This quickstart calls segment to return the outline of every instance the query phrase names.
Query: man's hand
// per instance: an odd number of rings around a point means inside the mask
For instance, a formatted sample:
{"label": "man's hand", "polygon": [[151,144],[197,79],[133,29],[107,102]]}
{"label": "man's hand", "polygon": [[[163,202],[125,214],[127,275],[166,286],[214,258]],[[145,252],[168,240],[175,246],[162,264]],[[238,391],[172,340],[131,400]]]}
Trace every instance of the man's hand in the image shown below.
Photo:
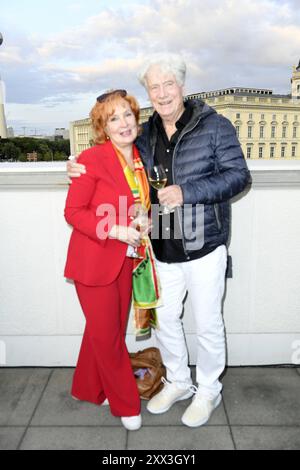
{"label": "man's hand", "polygon": [[[84,165],[80,164],[77,163],[77,158],[75,157],[73,157],[73,159],[68,161],[67,164],[67,173],[69,178],[76,177],[78,177],[87,172]],[[69,179],[69,182],[72,183],[72,181],[73,180]]]}
{"label": "man's hand", "polygon": [[180,186],[176,185],[171,185],[159,190],[157,194],[158,196],[159,201],[161,205],[166,206],[170,209],[183,205],[183,195]]}

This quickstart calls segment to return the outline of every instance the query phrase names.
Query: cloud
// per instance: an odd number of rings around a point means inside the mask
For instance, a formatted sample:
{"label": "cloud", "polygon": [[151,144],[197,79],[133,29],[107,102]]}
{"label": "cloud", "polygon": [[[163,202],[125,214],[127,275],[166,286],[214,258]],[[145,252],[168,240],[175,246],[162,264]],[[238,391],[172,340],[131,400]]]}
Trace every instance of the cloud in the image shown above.
{"label": "cloud", "polygon": [[[155,51],[167,50],[182,53],[188,65],[187,84],[187,93],[240,85],[273,88],[279,92],[289,92],[291,67],[299,62],[300,54],[300,19],[299,0],[212,0],[208,1],[190,0],[153,0],[146,4],[139,2],[117,7],[103,8],[99,13],[83,19],[77,27],[68,28],[63,32],[46,37],[35,34],[22,38],[19,33],[17,40],[10,36],[0,50],[0,69],[7,86],[7,100],[17,103],[35,103],[56,109],[59,103],[75,103],[79,95],[94,96],[109,87],[125,87],[142,100],[142,104],[146,103],[145,93],[136,80],[136,75],[145,55]],[[69,6],[76,10],[80,6],[77,1]]]}
{"label": "cloud", "polygon": [[22,55],[21,48],[16,46],[10,46],[6,48],[1,50],[0,51],[0,61],[7,64],[11,63],[16,64],[20,64],[24,63],[24,59]]}
{"label": "cloud", "polygon": [[[111,53],[118,52],[127,54],[154,50],[158,48],[172,50],[191,50],[196,55],[205,55],[207,50],[215,52],[221,57],[220,50],[225,51],[229,61],[232,53],[235,59],[237,51],[241,57],[243,51],[249,51],[251,60],[256,60],[258,51],[264,56],[264,48],[259,50],[260,46],[271,46],[275,48],[281,41],[283,31],[289,29],[293,30],[295,45],[299,46],[300,21],[300,14],[289,6],[288,2],[279,4],[273,0],[212,0],[208,2],[201,2],[201,9],[198,0],[156,0],[147,5],[137,5],[133,8],[116,11],[112,9],[106,9],[99,14],[89,18],[77,28],[70,29],[44,42],[37,50],[42,58],[63,58],[67,60],[93,58],[98,59]],[[284,46],[289,50],[289,42]]]}

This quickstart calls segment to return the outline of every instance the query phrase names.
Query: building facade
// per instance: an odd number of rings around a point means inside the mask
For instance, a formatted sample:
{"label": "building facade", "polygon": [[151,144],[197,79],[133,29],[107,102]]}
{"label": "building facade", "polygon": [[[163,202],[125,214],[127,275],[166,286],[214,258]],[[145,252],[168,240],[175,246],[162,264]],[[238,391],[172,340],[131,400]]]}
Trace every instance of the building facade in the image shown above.
{"label": "building facade", "polygon": [[34,151],[30,153],[27,153],[27,161],[30,162],[37,162],[38,160],[38,155],[36,151]]}
{"label": "building facade", "polygon": [[77,155],[86,149],[93,145],[93,140],[94,138],[90,118],[74,121],[70,123],[70,131],[69,133],[70,139],[71,155]]}
{"label": "building facade", "polygon": [[68,140],[69,138],[69,130],[64,128],[56,128],[54,134],[54,140]]}
{"label": "building facade", "polygon": [[[237,135],[240,141],[246,159],[300,159],[300,61],[298,66],[293,68],[293,72],[291,80],[291,94],[285,95],[273,94],[273,90],[265,89],[236,87],[206,92],[187,95],[185,100],[196,99],[202,99],[219,113],[228,118],[236,128]],[[71,150],[72,155],[77,155],[94,143],[90,119],[71,122],[70,130]],[[147,121],[154,111],[151,107],[141,109],[140,123]]]}
{"label": "building facade", "polygon": [[13,138],[14,136],[14,131],[13,127],[8,127],[7,130],[7,137],[9,138]]}

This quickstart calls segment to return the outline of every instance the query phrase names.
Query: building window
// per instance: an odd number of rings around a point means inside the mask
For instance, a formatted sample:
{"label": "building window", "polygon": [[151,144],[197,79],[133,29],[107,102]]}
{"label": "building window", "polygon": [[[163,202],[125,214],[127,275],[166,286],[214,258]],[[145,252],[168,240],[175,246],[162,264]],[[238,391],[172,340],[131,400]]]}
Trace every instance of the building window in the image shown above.
{"label": "building window", "polygon": [[260,138],[264,138],[264,126],[260,126]]}
{"label": "building window", "polygon": [[292,152],[291,156],[294,157],[296,156],[296,146],[292,146]]}
{"label": "building window", "polygon": [[247,147],[247,159],[250,159],[251,157],[251,153],[252,147]]}
{"label": "building window", "polygon": [[294,117],[295,122],[296,121],[298,120],[298,116],[296,114]]}
{"label": "building window", "polygon": [[240,119],[240,113],[237,113],[236,115],[236,119]]}
{"label": "building window", "polygon": [[286,121],[287,121],[287,115],[284,115],[283,120]]}
{"label": "building window", "polygon": [[249,114],[249,120],[252,120],[253,116],[253,114]]}
{"label": "building window", "polygon": [[276,127],[274,126],[272,126],[271,129],[271,138],[275,138],[276,131]]}
{"label": "building window", "polygon": [[271,146],[270,149],[270,158],[274,158],[275,151],[275,147],[273,146]]}
{"label": "building window", "polygon": [[295,127],[297,126],[293,127],[293,138],[296,138],[297,136],[297,127]]}
{"label": "building window", "polygon": [[252,126],[248,126],[248,138],[252,138]]}
{"label": "building window", "polygon": [[282,138],[286,138],[286,131],[287,127],[285,126],[283,126],[282,131]]}
{"label": "building window", "polygon": [[263,148],[261,145],[259,148],[259,158],[263,158]]}
{"label": "building window", "polygon": [[285,157],[285,146],[282,146],[281,149],[281,156],[282,158]]}
{"label": "building window", "polygon": [[239,139],[240,136],[240,126],[236,126],[236,134]]}
{"label": "building window", "polygon": [[265,115],[263,114],[261,114],[261,120],[264,120],[265,119]]}
{"label": "building window", "polygon": [[273,113],[272,118],[273,121],[276,120],[276,114],[274,114]]}

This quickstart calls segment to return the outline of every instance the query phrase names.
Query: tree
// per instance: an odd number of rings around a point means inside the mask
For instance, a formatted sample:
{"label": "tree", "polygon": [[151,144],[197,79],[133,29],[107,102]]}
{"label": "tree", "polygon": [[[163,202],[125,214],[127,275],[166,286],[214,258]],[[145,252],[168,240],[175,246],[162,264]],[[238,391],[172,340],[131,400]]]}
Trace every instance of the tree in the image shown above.
{"label": "tree", "polygon": [[19,147],[22,153],[26,155],[28,153],[32,153],[32,152],[37,150],[37,143],[36,139],[33,139],[29,137],[20,138],[16,137],[9,140],[14,143],[17,147]]}
{"label": "tree", "polygon": [[38,148],[37,148],[39,160],[46,161],[51,161],[53,155],[51,150],[47,144],[43,142],[42,142],[38,144]]}
{"label": "tree", "polygon": [[43,161],[60,160],[66,160],[70,154],[70,141],[68,140],[53,141],[46,139],[37,139],[30,137],[13,137],[15,138],[4,139],[0,139],[0,160],[3,159],[26,161],[27,159],[26,155],[35,151],[38,153],[38,159]]}
{"label": "tree", "polygon": [[1,150],[2,156],[3,159],[11,161],[17,161],[19,158],[21,154],[21,152],[19,148],[13,143],[12,142],[8,142],[3,145]]}
{"label": "tree", "polygon": [[51,141],[51,149],[55,152],[59,152],[63,153],[67,156],[71,155],[70,154],[70,141],[68,140],[57,140],[55,141]]}
{"label": "tree", "polygon": [[66,156],[63,152],[59,152],[58,151],[54,152],[54,160],[57,161],[61,161],[66,160],[67,157]]}

